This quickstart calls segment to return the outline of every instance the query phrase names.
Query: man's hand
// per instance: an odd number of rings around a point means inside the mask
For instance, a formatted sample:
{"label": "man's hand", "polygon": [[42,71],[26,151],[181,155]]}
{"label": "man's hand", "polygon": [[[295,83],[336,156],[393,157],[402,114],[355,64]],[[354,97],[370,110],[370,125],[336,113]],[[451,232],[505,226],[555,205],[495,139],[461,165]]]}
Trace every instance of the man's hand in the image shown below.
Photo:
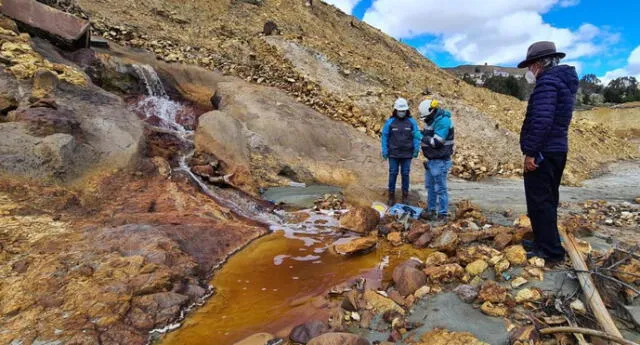
{"label": "man's hand", "polygon": [[387,160],[388,159],[388,155],[382,154],[381,155],[381,156],[383,160]]}
{"label": "man's hand", "polygon": [[413,158],[418,158],[419,154],[419,151],[415,151],[413,154]]}
{"label": "man's hand", "polygon": [[525,156],[524,161],[524,171],[526,172],[530,172],[535,171],[538,167],[535,162],[535,158],[533,157]]}

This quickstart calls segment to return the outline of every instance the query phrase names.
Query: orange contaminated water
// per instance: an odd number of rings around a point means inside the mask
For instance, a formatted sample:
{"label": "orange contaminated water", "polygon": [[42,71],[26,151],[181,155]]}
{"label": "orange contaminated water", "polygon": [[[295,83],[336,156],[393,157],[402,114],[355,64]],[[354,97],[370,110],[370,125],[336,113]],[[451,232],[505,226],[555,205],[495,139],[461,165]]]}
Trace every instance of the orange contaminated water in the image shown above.
{"label": "orange contaminated water", "polygon": [[[285,337],[293,326],[314,318],[325,319],[329,316],[325,296],[332,287],[361,276],[366,276],[369,281],[390,279],[391,268],[412,256],[424,259],[429,252],[405,246],[394,248],[384,244],[368,254],[351,257],[340,256],[330,251],[331,246],[345,236],[336,231],[331,219],[321,227],[314,222],[318,220],[315,216],[305,222],[283,230],[276,229],[273,233],[255,241],[231,258],[215,276],[211,282],[216,291],[206,304],[190,314],[179,329],[166,335],[160,344],[167,345],[230,345],[254,333],[266,332]],[[389,262],[388,268],[380,269],[380,262]]]}

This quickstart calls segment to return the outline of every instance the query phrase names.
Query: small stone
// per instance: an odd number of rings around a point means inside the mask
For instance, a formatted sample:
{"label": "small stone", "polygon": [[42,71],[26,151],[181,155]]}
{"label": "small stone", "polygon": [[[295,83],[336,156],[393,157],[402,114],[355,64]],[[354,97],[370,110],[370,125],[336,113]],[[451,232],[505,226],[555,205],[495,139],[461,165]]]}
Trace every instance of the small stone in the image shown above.
{"label": "small stone", "polygon": [[494,303],[502,303],[506,301],[507,296],[507,292],[505,288],[493,281],[486,281],[482,286],[478,295],[478,299],[481,301],[488,301]]}
{"label": "small stone", "polygon": [[496,274],[500,274],[506,271],[510,268],[510,263],[508,260],[504,259],[500,261],[493,267],[496,273]]}
{"label": "small stone", "polygon": [[452,230],[445,230],[442,234],[435,239],[428,247],[441,251],[448,252],[454,252],[456,249],[458,242],[459,244],[459,239],[456,233]]}
{"label": "small stone", "polygon": [[527,262],[527,257],[525,249],[520,245],[515,245],[513,246],[507,247],[505,250],[505,255],[508,261],[513,265],[521,265]]}
{"label": "small stone", "polygon": [[274,339],[274,336],[268,333],[257,333],[235,343],[232,345],[248,345],[265,344],[272,339]]}
{"label": "small stone", "polygon": [[464,269],[460,265],[453,263],[455,264],[447,264],[439,266],[432,266],[426,267],[423,271],[431,281],[436,282],[440,282],[447,283],[455,281],[461,278],[464,274]]}
{"label": "small stone", "polygon": [[412,294],[421,287],[426,284],[426,276],[424,272],[416,268],[411,266],[414,263],[406,263],[395,268],[393,274],[394,281],[396,288],[400,294],[404,297],[408,295]]}
{"label": "small stone", "polygon": [[289,339],[294,342],[297,343],[305,344],[314,338],[328,332],[330,330],[324,321],[318,320],[312,320],[299,325],[298,325],[292,329],[289,335]]}
{"label": "small stone", "polygon": [[324,334],[312,339],[307,345],[336,345],[338,344],[343,345],[370,345],[369,341],[354,334],[346,333],[326,333]]}
{"label": "small stone", "polygon": [[445,329],[440,328],[436,328],[426,333],[421,336],[421,340],[423,345],[488,345],[490,344],[481,341],[474,337],[471,333],[465,332],[452,332]]}
{"label": "small stone", "polygon": [[346,243],[333,246],[335,250],[338,254],[345,255],[353,255],[367,252],[372,249],[377,245],[376,239],[371,237],[366,237],[364,238],[358,238]]}
{"label": "small stone", "polygon": [[392,232],[387,235],[387,240],[394,246],[398,246],[402,245],[402,237],[400,232]]}
{"label": "small stone", "polygon": [[431,292],[431,288],[428,286],[423,286],[417,290],[416,291],[413,296],[417,299],[421,299],[427,295]]}
{"label": "small stone", "polygon": [[404,309],[390,299],[381,295],[373,290],[366,290],[363,296],[366,302],[375,312],[379,313],[383,313],[390,310],[400,313],[402,315],[406,314],[405,313]]}
{"label": "small stone", "polygon": [[502,250],[508,246],[513,240],[513,236],[511,233],[505,232],[500,232],[494,239],[494,247],[498,250]]}
{"label": "small stone", "polygon": [[518,303],[533,302],[540,300],[542,296],[541,292],[537,289],[526,288],[519,291],[518,292],[515,297],[515,301]]}
{"label": "small stone", "polygon": [[524,215],[522,215],[514,222],[514,226],[522,228],[531,228],[531,222],[528,216]]}
{"label": "small stone", "polygon": [[636,204],[640,204],[640,197],[638,197],[634,199],[634,201]]}
{"label": "small stone", "polygon": [[539,334],[535,326],[526,326],[512,329],[509,333],[509,344],[518,345],[539,344]]}
{"label": "small stone", "polygon": [[529,282],[524,278],[522,277],[517,277],[519,278],[514,279],[511,283],[512,288],[518,288],[527,283]]}
{"label": "small stone", "polygon": [[531,277],[535,278],[541,281],[544,281],[544,272],[541,268],[533,267],[528,267],[524,269],[526,270],[525,271],[528,276]]}
{"label": "small stone", "polygon": [[433,252],[426,258],[425,263],[426,266],[441,265],[445,264],[448,258],[448,257],[445,253],[439,252]]}
{"label": "small stone", "polygon": [[361,319],[360,314],[357,312],[351,312],[351,319],[353,319],[355,321],[360,321]]}
{"label": "small stone", "polygon": [[542,268],[545,267],[545,260],[541,258],[537,257],[533,257],[528,260],[529,265],[536,267]]}
{"label": "small stone", "polygon": [[507,315],[508,314],[508,310],[504,305],[500,304],[494,304],[490,302],[487,301],[482,304],[480,310],[485,314],[494,317],[503,317]]}
{"label": "small stone", "polygon": [[466,272],[473,276],[481,275],[488,267],[488,265],[486,261],[482,260],[476,260],[465,267]]}
{"label": "small stone", "polygon": [[453,291],[463,302],[467,303],[471,303],[476,299],[478,295],[478,288],[470,285],[460,285],[453,290]]}
{"label": "small stone", "polygon": [[581,315],[585,315],[587,311],[585,306],[583,302],[581,300],[577,299],[570,303],[570,308],[576,313]]}

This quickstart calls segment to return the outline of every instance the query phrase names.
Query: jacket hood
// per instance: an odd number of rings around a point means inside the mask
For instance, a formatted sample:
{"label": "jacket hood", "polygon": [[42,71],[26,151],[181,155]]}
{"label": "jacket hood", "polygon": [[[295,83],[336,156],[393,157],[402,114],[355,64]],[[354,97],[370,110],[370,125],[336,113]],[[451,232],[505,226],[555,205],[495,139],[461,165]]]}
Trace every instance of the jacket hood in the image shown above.
{"label": "jacket hood", "polygon": [[436,118],[439,117],[451,117],[451,113],[448,111],[443,109],[439,109],[437,115],[436,113]]}
{"label": "jacket hood", "polygon": [[558,65],[548,70],[545,74],[548,74],[563,81],[568,88],[570,89],[573,94],[577,93],[579,86],[579,81],[577,73],[575,67],[567,65]]}

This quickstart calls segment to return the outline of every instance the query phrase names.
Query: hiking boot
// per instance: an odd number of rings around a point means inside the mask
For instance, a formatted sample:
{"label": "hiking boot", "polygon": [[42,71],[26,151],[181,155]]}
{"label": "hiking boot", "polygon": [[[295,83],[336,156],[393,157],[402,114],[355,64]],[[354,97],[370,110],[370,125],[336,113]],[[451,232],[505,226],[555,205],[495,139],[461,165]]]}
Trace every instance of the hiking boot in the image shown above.
{"label": "hiking boot", "polygon": [[395,193],[395,192],[389,191],[388,194],[388,199],[387,204],[390,208],[391,207],[396,204]]}
{"label": "hiking boot", "polygon": [[530,251],[527,251],[527,259],[530,259],[536,257],[541,258],[545,260],[545,266],[550,267],[560,264],[564,262],[565,258],[564,256],[560,257],[551,257],[545,254],[542,250],[536,248]]}
{"label": "hiking boot", "polygon": [[424,211],[420,214],[419,218],[426,221],[432,221],[437,219],[435,211],[423,210]]}
{"label": "hiking boot", "polygon": [[402,193],[402,204],[408,205],[408,203],[409,193],[404,191]]}
{"label": "hiking boot", "polygon": [[529,240],[523,240],[522,243],[522,245],[527,252],[530,252],[536,249],[537,247],[535,241]]}
{"label": "hiking boot", "polygon": [[447,223],[449,219],[449,218],[448,214],[438,214],[436,219],[438,222],[442,222]]}

